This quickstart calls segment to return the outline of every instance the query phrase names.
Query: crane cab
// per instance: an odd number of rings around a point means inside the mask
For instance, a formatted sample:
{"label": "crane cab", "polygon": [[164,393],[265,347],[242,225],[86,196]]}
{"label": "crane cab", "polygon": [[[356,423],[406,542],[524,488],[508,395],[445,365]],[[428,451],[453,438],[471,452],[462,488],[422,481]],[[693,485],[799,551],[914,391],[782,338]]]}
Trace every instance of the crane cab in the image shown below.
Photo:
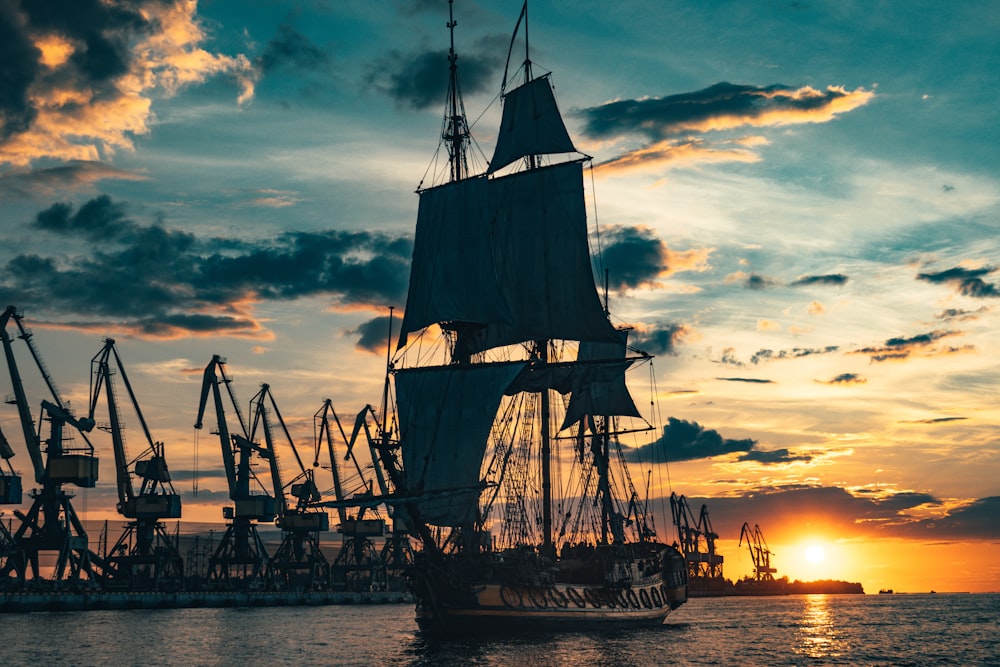
{"label": "crane cab", "polygon": [[49,480],[58,483],[69,483],[84,488],[95,488],[98,477],[99,461],[96,456],[85,454],[50,454],[47,459],[46,466],[46,472]]}
{"label": "crane cab", "polygon": [[0,475],[0,504],[20,504],[22,501],[22,484],[21,477],[16,475]]}

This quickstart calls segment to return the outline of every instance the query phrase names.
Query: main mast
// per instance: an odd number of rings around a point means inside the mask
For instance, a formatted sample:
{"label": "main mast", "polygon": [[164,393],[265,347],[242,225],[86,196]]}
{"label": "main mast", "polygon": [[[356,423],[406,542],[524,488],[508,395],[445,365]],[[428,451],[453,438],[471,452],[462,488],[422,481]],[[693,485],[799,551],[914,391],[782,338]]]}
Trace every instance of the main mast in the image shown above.
{"label": "main mast", "polygon": [[448,145],[450,170],[450,181],[460,181],[468,175],[468,166],[466,156],[470,135],[466,120],[463,102],[458,81],[457,54],[455,50],[454,29],[457,24],[453,17],[453,0],[449,0],[449,22],[446,24],[450,31],[449,66],[449,77],[448,98],[446,104],[446,120],[443,138]]}
{"label": "main mast", "polygon": [[[552,486],[551,463],[551,430],[550,426],[551,414],[550,398],[548,389],[543,389],[540,393],[540,445],[543,528],[542,554],[555,557],[555,549],[552,536]],[[523,66],[525,83],[532,81],[532,65],[530,57],[528,11],[528,4],[526,0],[523,5],[522,16],[524,22],[525,54]],[[543,366],[548,365],[548,340],[535,340],[536,351],[539,363]],[[539,166],[536,154],[528,154],[527,159],[527,166],[529,170],[535,169]]]}

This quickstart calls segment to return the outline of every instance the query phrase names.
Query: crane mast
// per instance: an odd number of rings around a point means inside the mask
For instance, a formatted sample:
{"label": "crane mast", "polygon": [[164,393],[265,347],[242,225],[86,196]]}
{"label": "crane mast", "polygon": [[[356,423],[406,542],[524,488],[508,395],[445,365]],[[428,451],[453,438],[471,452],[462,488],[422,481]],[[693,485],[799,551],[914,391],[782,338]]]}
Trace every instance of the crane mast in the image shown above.
{"label": "crane mast", "polygon": [[[272,522],[275,517],[275,498],[264,491],[252,469],[252,456],[266,451],[252,442],[232,386],[232,380],[225,373],[226,359],[214,354],[204,371],[201,395],[195,428],[201,430],[209,394],[213,396],[219,438],[230,498],[234,505],[223,508],[223,515],[229,522],[220,543],[209,560],[208,585],[212,586],[252,588],[262,586],[268,556],[257,529],[257,521]],[[221,387],[226,389],[232,408],[238,419],[239,433],[230,433]],[[257,482],[259,489],[251,492],[251,481]]]}
{"label": "crane mast", "polygon": [[[117,511],[130,520],[109,554],[102,555],[106,566],[104,576],[107,587],[125,587],[131,590],[178,589],[183,583],[183,562],[176,541],[169,536],[161,519],[181,518],[181,497],[174,490],[164,454],[164,444],[153,439],[113,339],[105,338],[103,348],[91,359],[90,418],[94,420],[103,389],[110,423],[97,427],[111,434],[114,452],[118,498]],[[133,459],[128,456],[125,440],[125,428],[114,380],[116,372],[126,389],[134,412],[142,428],[147,446],[141,454]],[[133,474],[141,483],[137,492],[133,482]]]}
{"label": "crane mast", "polygon": [[[253,444],[258,438],[258,431],[262,431],[265,445],[260,454],[269,462],[272,485],[276,507],[276,524],[282,529],[282,542],[268,562],[265,577],[268,585],[283,590],[309,590],[326,587],[329,581],[330,566],[320,546],[319,533],[329,530],[329,518],[326,512],[314,507],[322,498],[315,483],[313,469],[305,466],[285,423],[269,385],[265,383],[251,401],[252,421],[249,440]],[[299,472],[290,482],[284,483],[271,418],[273,413],[298,466]],[[294,506],[288,502],[289,495],[295,499]]]}
{"label": "crane mast", "polygon": [[[337,509],[340,522],[337,529],[342,535],[341,546],[333,562],[332,573],[334,587],[349,590],[387,590],[392,582],[402,581],[402,573],[408,563],[412,562],[412,553],[407,535],[394,530],[383,543],[381,552],[373,540],[387,536],[386,521],[375,512],[366,519],[367,510],[381,504],[376,495],[373,482],[365,472],[354,452],[354,444],[363,428],[372,454],[373,466],[381,496],[386,496],[386,486],[379,467],[375,465],[374,442],[367,421],[368,414],[375,415],[370,405],[358,415],[350,440],[347,435],[330,399],[326,399],[322,407],[314,416],[318,452],[324,444],[328,450],[336,500],[332,505]],[[346,449],[342,459],[353,464],[353,473],[342,474],[333,440],[333,426],[334,422]]]}
{"label": "crane mast", "polygon": [[777,571],[770,566],[770,557],[773,553],[768,549],[759,525],[755,525],[751,531],[748,523],[744,523],[741,529],[740,541],[738,546],[742,546],[745,537],[754,567],[753,581],[762,582],[774,582],[773,574]]}
{"label": "crane mast", "polygon": [[[27,513],[15,510],[14,515],[21,523],[5,537],[8,555],[0,565],[0,581],[22,587],[39,586],[42,579],[54,579],[80,586],[91,586],[99,575],[100,559],[89,549],[87,533],[71,502],[73,495],[62,488],[66,483],[85,488],[94,488],[98,477],[98,459],[86,434],[95,427],[90,417],[77,418],[61,398],[55,384],[34,343],[32,332],[24,326],[23,315],[13,306],[8,306],[0,316],[0,335],[13,394],[6,402],[16,406],[24,440],[34,471],[35,481],[41,487],[31,491],[32,504]],[[16,337],[24,341],[48,392],[48,398],[41,400],[42,417],[36,431],[21,373],[18,366],[9,329],[12,322],[16,328]],[[50,577],[43,572],[42,559],[47,552],[55,555],[55,564]],[[75,429],[84,441],[83,446],[73,446],[66,425]],[[49,437],[42,441],[43,422],[49,423]],[[5,483],[8,496],[19,481]]]}

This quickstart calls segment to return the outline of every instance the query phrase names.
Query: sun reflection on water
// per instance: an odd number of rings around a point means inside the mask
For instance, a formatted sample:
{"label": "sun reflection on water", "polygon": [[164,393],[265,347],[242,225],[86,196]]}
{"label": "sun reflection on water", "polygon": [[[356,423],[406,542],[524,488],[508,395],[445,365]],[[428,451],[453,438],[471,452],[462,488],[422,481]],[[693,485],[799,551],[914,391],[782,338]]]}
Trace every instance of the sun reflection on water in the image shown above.
{"label": "sun reflection on water", "polygon": [[806,595],[804,599],[804,605],[800,628],[800,645],[796,652],[812,658],[818,658],[837,657],[843,654],[847,647],[846,643],[842,638],[831,613],[828,596],[824,595]]}

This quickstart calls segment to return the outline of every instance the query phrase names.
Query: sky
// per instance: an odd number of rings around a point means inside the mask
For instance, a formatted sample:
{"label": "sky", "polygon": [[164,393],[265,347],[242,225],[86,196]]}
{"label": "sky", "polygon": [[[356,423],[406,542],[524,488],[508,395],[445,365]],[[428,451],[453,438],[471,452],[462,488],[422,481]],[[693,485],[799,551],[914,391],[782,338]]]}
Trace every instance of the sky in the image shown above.
{"label": "sky", "polygon": [[[1000,289],[1000,115],[996,103],[1000,14],[990,3],[804,1],[565,3],[538,0],[528,10],[534,71],[550,71],[560,107],[578,149],[594,158],[586,179],[598,270],[608,269],[613,319],[633,327],[632,343],[654,355],[655,383],[639,379],[638,402],[657,416],[657,430],[627,455],[649,466],[652,498],[684,494],[695,509],[707,503],[731,579],[751,572],[749,554],[738,542],[741,524],[761,525],[780,577],[847,579],[875,589],[1000,591],[1000,411],[995,407]],[[209,431],[194,431],[203,370],[214,354],[222,355],[242,401],[267,382],[299,442],[311,446],[313,415],[328,397],[346,421],[382,394],[390,306],[397,322],[404,305],[419,186],[431,184],[447,159],[439,145],[447,79],[448,7],[443,0],[387,1],[191,0],[0,0],[0,296],[20,309],[61,392],[80,412],[88,405],[90,360],[113,337],[155,438],[163,441],[187,520],[220,521],[226,485]],[[501,79],[520,0],[457,1],[455,38],[462,92],[481,168],[493,151]],[[115,518],[111,445],[95,432],[103,484],[74,492],[85,519]],[[32,483],[14,409],[7,405],[0,422],[17,455],[10,462]],[[803,557],[808,544],[824,549],[821,563]]]}

